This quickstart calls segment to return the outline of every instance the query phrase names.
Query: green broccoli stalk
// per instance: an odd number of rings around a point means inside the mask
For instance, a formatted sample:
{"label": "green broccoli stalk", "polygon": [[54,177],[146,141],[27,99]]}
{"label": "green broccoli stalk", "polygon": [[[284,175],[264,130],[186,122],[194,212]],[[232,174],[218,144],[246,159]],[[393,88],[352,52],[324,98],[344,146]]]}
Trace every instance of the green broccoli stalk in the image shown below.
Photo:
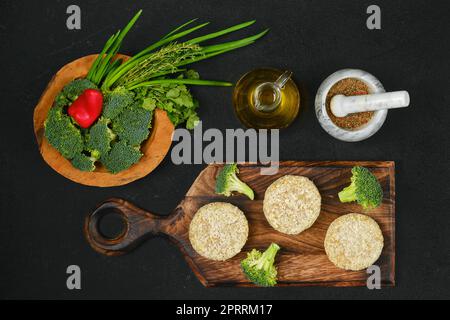
{"label": "green broccoli stalk", "polygon": [[127,169],[139,161],[142,156],[142,154],[139,149],[139,147],[135,147],[131,146],[127,143],[122,140],[112,144],[111,152],[101,157],[101,161],[105,166],[111,173],[115,174]]}
{"label": "green broccoli stalk", "polygon": [[86,142],[86,146],[88,150],[92,153],[95,158],[99,159],[103,155],[107,154],[111,148],[111,143],[116,137],[116,135],[109,127],[110,120],[105,118],[100,118],[96,124],[91,127],[87,136]]}
{"label": "green broccoli stalk", "polygon": [[74,101],[85,91],[88,89],[98,89],[96,85],[90,81],[86,79],[76,79],[66,85],[63,89],[62,94],[68,99],[73,102]]}
{"label": "green broccoli stalk", "polygon": [[119,87],[114,90],[105,94],[105,99],[104,103],[103,116],[112,120],[116,118],[119,114],[134,102],[134,93],[122,87]]}
{"label": "green broccoli stalk", "polygon": [[79,170],[83,171],[90,172],[94,171],[96,169],[95,162],[99,159],[94,156],[88,156],[83,153],[79,153],[81,154],[78,154],[73,158],[71,162],[73,166]]}
{"label": "green broccoli stalk", "polygon": [[72,103],[64,94],[65,93],[61,92],[56,96],[53,106],[53,107],[57,107],[56,108],[68,106]]}
{"label": "green broccoli stalk", "polygon": [[241,261],[241,266],[243,271],[247,278],[255,284],[260,286],[269,287],[276,285],[277,281],[277,270],[274,264],[275,259],[276,255],[280,248],[276,243],[272,243],[264,253],[262,253],[258,250],[254,249],[247,254],[247,258]]}
{"label": "green broccoli stalk", "polygon": [[133,146],[139,146],[142,142],[148,138],[150,131],[151,123],[153,116],[153,112],[146,109],[142,107],[142,102],[136,102],[127,108],[113,120],[112,126],[113,130],[118,136],[122,140],[126,141],[128,143]]}
{"label": "green broccoli stalk", "polygon": [[342,190],[338,195],[341,202],[351,202],[355,201],[365,209],[372,209],[380,206],[383,198],[383,191],[380,184],[375,176],[366,168],[359,166],[355,166],[352,170],[351,184],[347,187]]}
{"label": "green broccoli stalk", "polygon": [[227,197],[231,196],[232,192],[237,192],[241,193],[245,195],[252,200],[254,199],[254,193],[252,189],[248,185],[243,182],[237,177],[237,173],[239,173],[239,168],[238,170],[237,164],[226,164],[220,172],[217,177],[215,190],[216,194],[227,196]]}
{"label": "green broccoli stalk", "polygon": [[45,136],[49,143],[63,155],[67,159],[73,159],[77,154],[81,153],[84,147],[83,139],[80,131],[73,123],[70,117],[63,113],[63,106],[53,107],[49,110],[44,126],[45,128]]}

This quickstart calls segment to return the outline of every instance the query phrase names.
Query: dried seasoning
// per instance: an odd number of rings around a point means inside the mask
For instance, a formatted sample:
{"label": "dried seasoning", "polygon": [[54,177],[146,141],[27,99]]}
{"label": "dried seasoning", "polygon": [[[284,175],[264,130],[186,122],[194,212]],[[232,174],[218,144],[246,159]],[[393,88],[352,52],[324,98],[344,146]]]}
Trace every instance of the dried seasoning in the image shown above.
{"label": "dried seasoning", "polygon": [[329,116],[333,123],[343,129],[352,130],[362,126],[369,122],[372,118],[375,112],[365,112],[350,114],[344,117],[337,117],[332,113],[330,103],[332,98],[337,95],[353,96],[358,95],[364,95],[369,94],[369,89],[366,83],[360,80],[353,78],[347,78],[339,81],[332,86],[327,95],[326,100],[326,109]]}

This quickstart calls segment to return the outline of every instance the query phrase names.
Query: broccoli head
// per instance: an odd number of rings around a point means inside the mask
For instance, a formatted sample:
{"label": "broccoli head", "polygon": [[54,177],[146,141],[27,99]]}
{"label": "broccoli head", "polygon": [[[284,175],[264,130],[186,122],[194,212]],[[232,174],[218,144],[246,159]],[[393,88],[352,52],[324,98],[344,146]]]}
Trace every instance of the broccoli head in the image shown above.
{"label": "broccoli head", "polygon": [[96,167],[95,162],[99,159],[93,156],[88,156],[83,153],[77,153],[71,162],[73,166],[79,170],[83,171],[90,172],[94,171]]}
{"label": "broccoli head", "polygon": [[62,93],[64,92],[61,92],[56,96],[53,107],[63,107],[67,106],[71,104],[71,101]]}
{"label": "broccoli head", "polygon": [[107,118],[112,119],[116,118],[119,114],[134,102],[134,94],[123,87],[119,87],[110,92],[106,93],[105,98],[104,105],[103,116]]}
{"label": "broccoli head", "polygon": [[137,102],[130,106],[125,109],[121,114],[116,117],[113,121],[112,127],[114,131],[118,135],[121,140],[125,140],[129,144],[133,146],[137,146],[141,144],[144,140],[148,138],[150,132],[149,129],[151,127],[151,123],[153,115],[152,111],[150,111],[141,107],[141,103]]}
{"label": "broccoli head", "polygon": [[80,131],[73,123],[70,117],[64,114],[62,106],[58,107],[53,106],[49,111],[44,125],[45,131],[45,136],[49,143],[61,153],[65,158],[70,159],[74,158],[77,154],[81,153],[84,148],[84,142]]}
{"label": "broccoli head", "polygon": [[355,166],[352,170],[351,184],[347,187],[342,190],[338,195],[341,202],[350,202],[355,201],[365,209],[372,209],[377,207],[381,204],[383,197],[383,191],[380,184],[375,176],[366,168],[359,166]]}
{"label": "broccoli head", "polygon": [[122,140],[115,143],[113,143],[110,152],[105,155],[101,157],[101,161],[110,172],[115,174],[127,169],[139,161],[142,156],[142,154],[139,149],[139,147],[134,147]]}
{"label": "broccoli head", "polygon": [[223,168],[219,173],[217,177],[215,190],[216,194],[223,195],[229,197],[233,192],[237,192],[241,193],[245,195],[252,200],[254,199],[254,193],[252,189],[248,185],[243,182],[237,177],[237,173],[239,173],[238,169],[237,164],[226,164]]}
{"label": "broccoli head", "polygon": [[114,133],[109,127],[110,120],[105,118],[100,118],[96,124],[91,127],[87,136],[86,146],[88,150],[92,152],[97,159],[103,155],[108,153],[111,148],[111,142],[117,137]]}
{"label": "broccoli head", "polygon": [[276,285],[277,281],[277,270],[274,264],[276,255],[280,248],[276,243],[272,243],[263,254],[258,250],[254,249],[247,254],[247,258],[241,261],[241,266],[243,271],[247,278],[255,284],[261,286],[268,287]]}
{"label": "broccoli head", "polygon": [[62,93],[65,97],[73,102],[74,101],[86,90],[89,89],[98,89],[96,85],[90,81],[86,79],[78,79],[74,80],[68,84],[63,88]]}

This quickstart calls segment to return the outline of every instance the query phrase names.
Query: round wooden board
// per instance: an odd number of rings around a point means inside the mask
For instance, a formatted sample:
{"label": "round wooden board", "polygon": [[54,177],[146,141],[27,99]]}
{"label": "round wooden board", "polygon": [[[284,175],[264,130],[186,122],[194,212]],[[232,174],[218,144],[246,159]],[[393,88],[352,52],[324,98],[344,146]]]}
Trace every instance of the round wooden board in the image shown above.
{"label": "round wooden board", "polygon": [[[59,152],[50,145],[44,135],[44,122],[57,94],[62,90],[64,86],[74,79],[86,76],[97,55],[91,55],[76,60],[66,65],[58,71],[48,85],[34,111],[34,130],[41,155],[48,165],[61,175],[73,181],[84,185],[102,187],[111,187],[124,185],[144,177],[154,170],[162,161],[170,149],[174,127],[167,115],[165,111],[157,109],[153,119],[151,135],[142,145],[141,150],[144,155],[139,162],[128,169],[117,174],[112,174],[108,172],[103,168],[99,168],[93,172],[85,172],[75,169],[68,160],[63,157]],[[118,57],[125,59],[130,57],[118,54]]]}

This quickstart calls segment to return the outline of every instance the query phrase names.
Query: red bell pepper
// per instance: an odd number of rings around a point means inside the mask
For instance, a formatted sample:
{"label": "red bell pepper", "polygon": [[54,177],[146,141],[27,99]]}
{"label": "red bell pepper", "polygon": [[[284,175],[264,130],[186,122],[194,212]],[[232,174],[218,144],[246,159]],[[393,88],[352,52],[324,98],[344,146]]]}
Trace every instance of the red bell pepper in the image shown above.
{"label": "red bell pepper", "polygon": [[101,91],[93,89],[87,89],[70,105],[68,109],[68,113],[76,122],[80,127],[85,128],[89,128],[100,116],[102,112],[103,104],[103,96]]}

